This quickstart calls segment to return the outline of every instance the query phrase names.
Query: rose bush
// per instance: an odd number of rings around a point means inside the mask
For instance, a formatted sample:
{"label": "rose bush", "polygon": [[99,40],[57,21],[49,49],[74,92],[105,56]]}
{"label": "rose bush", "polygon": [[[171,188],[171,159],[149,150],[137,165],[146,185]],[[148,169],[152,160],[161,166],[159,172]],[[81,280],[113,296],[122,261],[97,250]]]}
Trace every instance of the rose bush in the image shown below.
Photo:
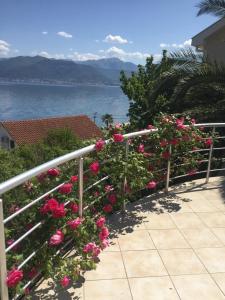
{"label": "rose bush", "polygon": [[[96,140],[95,151],[84,159],[84,182],[85,188],[93,186],[85,191],[84,197],[86,208],[81,219],[78,214],[78,166],[71,162],[65,164],[59,168],[53,168],[31,180],[22,186],[5,195],[4,200],[4,206],[5,216],[12,214],[36,198],[59,185],[58,189],[46,196],[28,210],[7,223],[5,234],[8,247],[15,240],[38,223],[42,224],[26,238],[26,242],[17,245],[7,253],[8,269],[7,285],[10,289],[10,296],[21,292],[21,287],[30,277],[30,271],[34,269],[33,276],[38,275],[37,269],[41,271],[42,276],[53,278],[57,284],[63,287],[67,287],[71,281],[77,280],[82,272],[88,269],[95,268],[97,255],[108,246],[109,230],[106,225],[106,216],[114,211],[122,208],[127,201],[132,201],[135,194],[142,190],[154,191],[165,186],[166,175],[168,160],[171,160],[171,178],[181,175],[194,176],[204,162],[204,156],[195,150],[210,147],[213,141],[209,134],[194,126],[195,121],[188,117],[180,117],[163,115],[156,120],[155,125],[148,125],[149,129],[159,128],[157,131],[129,140],[123,134],[127,132],[127,126],[120,124],[109,128],[108,135],[110,142],[106,143],[102,140]],[[17,269],[21,262],[29,256],[34,248],[38,252],[21,270]],[[71,248],[75,251],[75,256],[71,257],[66,255]]]}

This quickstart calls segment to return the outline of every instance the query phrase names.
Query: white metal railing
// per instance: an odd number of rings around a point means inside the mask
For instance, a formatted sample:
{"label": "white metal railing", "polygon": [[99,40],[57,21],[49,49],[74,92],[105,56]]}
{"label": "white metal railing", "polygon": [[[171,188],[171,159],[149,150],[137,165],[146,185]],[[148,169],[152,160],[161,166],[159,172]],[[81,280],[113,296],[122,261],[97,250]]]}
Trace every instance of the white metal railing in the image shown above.
{"label": "white metal railing", "polygon": [[[87,207],[83,207],[83,194],[99,182],[96,182],[84,190],[83,183],[83,174],[84,176],[83,163],[84,157],[95,151],[95,145],[91,145],[75,151],[52,160],[30,170],[12,178],[0,184],[0,198],[1,198],[3,194],[24,183],[30,179],[43,173],[52,168],[56,167],[72,160],[78,160],[79,198],[79,216],[82,217],[83,211],[87,209]],[[6,253],[10,251],[14,246],[18,244],[26,237],[42,225],[42,221],[36,224],[6,249],[4,229],[5,224],[25,211],[40,201],[45,197],[55,191],[65,183],[62,183],[32,201],[11,215],[4,219],[3,210],[3,200],[0,199],[0,289],[1,299],[5,300],[9,300],[8,289],[6,284],[7,272],[7,268]],[[129,145],[128,139],[151,134],[153,132],[157,132],[157,129],[152,129],[148,130],[144,130],[123,135],[127,139],[125,142],[125,157],[128,157]],[[207,170],[196,172],[199,174],[206,173],[206,184],[209,180],[210,176],[210,172],[219,170],[221,171],[225,169],[217,169],[211,170],[211,163],[213,154],[213,150],[217,150],[212,143],[209,149],[203,149],[210,152],[209,154]],[[212,133],[215,133],[216,128],[220,128],[225,127],[225,123],[205,123],[203,124],[195,124],[196,127],[202,127],[212,128]],[[188,174],[170,178],[171,161],[168,159],[165,191],[168,192],[170,180],[186,176]],[[30,254],[18,267],[21,268],[37,254],[38,249]],[[28,287],[37,276],[35,278],[27,283],[24,288]],[[100,182],[109,178],[109,176],[106,176],[99,181]],[[219,136],[220,139],[225,139],[225,136]],[[124,178],[124,187],[126,184],[126,178]],[[172,148],[170,147],[169,151],[171,154]],[[125,210],[125,202],[123,207]],[[106,143],[109,143],[107,139]],[[217,149],[223,149],[222,147]]]}

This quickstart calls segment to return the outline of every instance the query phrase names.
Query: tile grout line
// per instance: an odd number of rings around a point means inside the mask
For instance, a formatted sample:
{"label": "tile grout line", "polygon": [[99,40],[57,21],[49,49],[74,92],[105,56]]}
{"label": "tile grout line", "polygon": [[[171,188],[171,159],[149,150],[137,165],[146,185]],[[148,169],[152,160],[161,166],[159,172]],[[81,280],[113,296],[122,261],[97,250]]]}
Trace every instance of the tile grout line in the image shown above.
{"label": "tile grout line", "polygon": [[125,264],[121,248],[119,243],[119,239],[117,242],[118,242],[119,250],[120,248],[120,253],[122,260],[122,261],[124,268],[126,276],[127,282],[128,282],[129,290],[131,295],[131,299],[134,300],[130,284],[129,279],[125,265]]}
{"label": "tile grout line", "polygon": [[[190,246],[194,253],[197,257],[204,267],[207,273],[210,277],[212,280],[216,285],[219,289],[223,295],[225,295],[221,288],[220,287],[214,279],[210,272],[209,272],[207,268],[195,250],[189,242],[185,237],[182,232],[180,228],[178,228],[178,230],[183,237]],[[200,219],[203,224],[204,225],[205,225],[198,215],[196,214],[199,219]],[[191,274],[194,275],[201,275],[199,274]],[[208,228],[208,226],[204,226],[207,228]],[[215,248],[216,249],[219,247]],[[195,248],[198,249],[200,248]],[[196,229],[198,229],[197,227]]]}
{"label": "tile grout line", "polygon": [[[155,246],[157,252],[161,260],[164,267],[168,274],[168,276],[174,288],[174,291],[175,289],[177,295],[180,300],[182,300],[178,292],[172,279],[166,267],[166,265],[165,265],[163,260],[159,252],[159,248],[158,250],[149,232],[148,233],[152,241],[154,246]],[[176,224],[175,225],[176,227]]]}

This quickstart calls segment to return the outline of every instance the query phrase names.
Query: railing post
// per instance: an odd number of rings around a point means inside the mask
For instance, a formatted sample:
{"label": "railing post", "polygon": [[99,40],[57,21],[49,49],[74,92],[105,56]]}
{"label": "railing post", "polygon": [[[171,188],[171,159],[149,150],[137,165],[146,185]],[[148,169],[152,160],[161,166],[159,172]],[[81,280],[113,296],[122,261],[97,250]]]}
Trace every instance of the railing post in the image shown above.
{"label": "railing post", "polygon": [[[211,167],[212,156],[214,144],[212,141],[212,145],[211,143],[209,153],[208,165],[206,177],[206,179],[205,183],[208,183],[209,182]],[[212,135],[213,137],[215,133],[215,126],[213,126]]]}
{"label": "railing post", "polygon": [[79,179],[79,217],[82,217],[83,213],[83,159],[82,156],[79,160],[79,177],[78,175]]}
{"label": "railing post", "polygon": [[[126,140],[125,147],[125,161],[124,174],[125,172],[123,187],[123,193],[125,197],[127,186],[127,179],[126,175],[127,167],[127,163],[129,148],[129,140]],[[123,212],[125,212],[126,208],[125,198],[123,201]]]}
{"label": "railing post", "polygon": [[3,219],[4,221],[3,214],[3,201],[4,200],[0,199],[0,291],[1,299],[3,300],[7,300],[9,299],[8,292],[8,288],[6,284],[7,272],[6,254],[5,251],[5,239],[4,226]]}
{"label": "railing post", "polygon": [[170,177],[171,161],[172,147],[170,144],[169,148],[169,152],[170,156],[168,159],[167,168],[167,175],[166,180],[165,193],[168,193],[169,187]]}

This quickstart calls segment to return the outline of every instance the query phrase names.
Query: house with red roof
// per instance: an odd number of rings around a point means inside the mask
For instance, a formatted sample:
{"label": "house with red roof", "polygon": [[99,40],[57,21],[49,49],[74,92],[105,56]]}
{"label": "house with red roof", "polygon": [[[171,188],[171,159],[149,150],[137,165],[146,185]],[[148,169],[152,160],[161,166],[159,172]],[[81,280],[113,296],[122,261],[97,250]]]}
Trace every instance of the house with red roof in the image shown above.
{"label": "house with red roof", "polygon": [[63,128],[67,128],[71,130],[74,134],[74,135],[83,140],[88,139],[99,137],[102,137],[102,132],[97,126],[88,116],[84,115],[79,115],[75,116],[55,117],[40,119],[23,120],[9,121],[0,121],[0,147],[7,149],[11,149],[17,146],[25,144],[34,144],[39,142],[45,138],[50,130]]}

